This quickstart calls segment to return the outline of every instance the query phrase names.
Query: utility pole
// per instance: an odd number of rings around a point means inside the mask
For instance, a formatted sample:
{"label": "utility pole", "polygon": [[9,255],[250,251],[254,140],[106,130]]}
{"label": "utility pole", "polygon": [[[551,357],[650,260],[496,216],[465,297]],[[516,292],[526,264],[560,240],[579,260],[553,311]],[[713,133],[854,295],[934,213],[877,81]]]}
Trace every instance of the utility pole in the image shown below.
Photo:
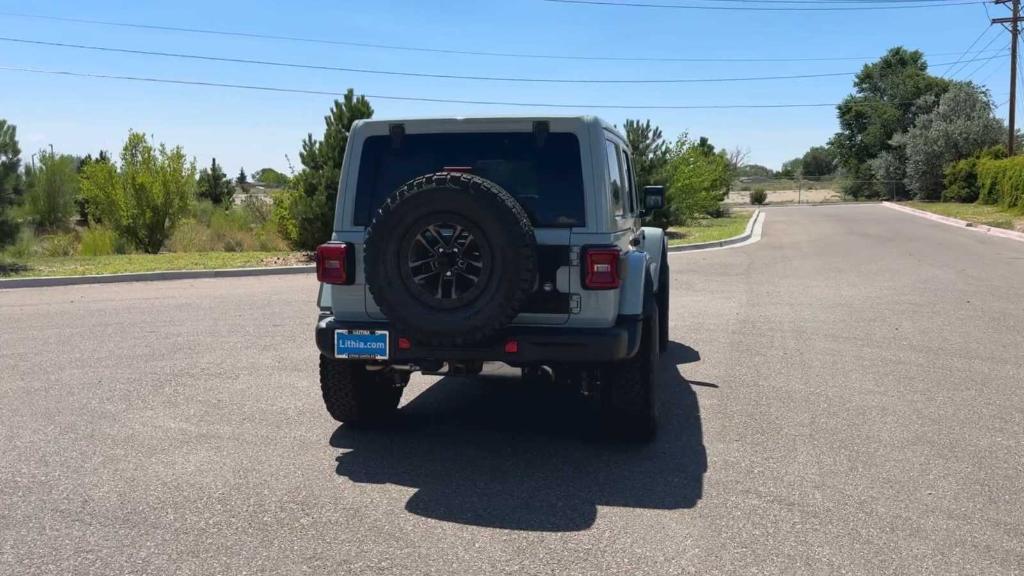
{"label": "utility pole", "polygon": [[1011,34],[1010,84],[1008,120],[1009,127],[1007,148],[1009,156],[1013,156],[1015,152],[1015,116],[1016,94],[1017,64],[1017,54],[1020,14],[1020,0],[995,0],[996,4],[1011,3],[1012,16],[1008,18],[1000,18],[992,19],[992,24],[1009,24],[1009,30]]}

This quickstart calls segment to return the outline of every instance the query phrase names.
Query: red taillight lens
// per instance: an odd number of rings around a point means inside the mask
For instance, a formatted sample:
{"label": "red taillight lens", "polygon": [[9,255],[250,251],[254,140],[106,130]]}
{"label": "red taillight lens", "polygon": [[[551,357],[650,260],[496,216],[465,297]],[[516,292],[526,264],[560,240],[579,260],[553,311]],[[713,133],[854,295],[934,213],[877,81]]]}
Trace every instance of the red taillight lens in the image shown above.
{"label": "red taillight lens", "polygon": [[506,353],[513,354],[518,353],[519,349],[518,342],[517,340],[509,340],[505,342],[504,350]]}
{"label": "red taillight lens", "polygon": [[620,287],[619,265],[620,253],[619,249],[614,247],[606,248],[590,248],[585,250],[584,288],[596,290],[613,289]]}
{"label": "red taillight lens", "polygon": [[328,243],[318,246],[316,253],[316,268],[318,281],[323,283],[339,285],[350,285],[354,279],[351,264],[354,256],[351,245],[344,243]]}

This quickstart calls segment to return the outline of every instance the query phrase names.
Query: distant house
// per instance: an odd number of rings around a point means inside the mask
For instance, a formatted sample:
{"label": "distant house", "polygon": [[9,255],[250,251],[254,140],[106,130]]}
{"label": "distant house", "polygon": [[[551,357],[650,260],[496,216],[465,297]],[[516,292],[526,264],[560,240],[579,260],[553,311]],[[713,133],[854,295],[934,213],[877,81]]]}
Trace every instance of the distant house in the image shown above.
{"label": "distant house", "polygon": [[275,186],[258,182],[247,183],[244,187],[235,183],[235,192],[233,198],[235,204],[241,204],[245,202],[250,198],[268,203],[273,203],[272,194],[282,188],[279,186]]}

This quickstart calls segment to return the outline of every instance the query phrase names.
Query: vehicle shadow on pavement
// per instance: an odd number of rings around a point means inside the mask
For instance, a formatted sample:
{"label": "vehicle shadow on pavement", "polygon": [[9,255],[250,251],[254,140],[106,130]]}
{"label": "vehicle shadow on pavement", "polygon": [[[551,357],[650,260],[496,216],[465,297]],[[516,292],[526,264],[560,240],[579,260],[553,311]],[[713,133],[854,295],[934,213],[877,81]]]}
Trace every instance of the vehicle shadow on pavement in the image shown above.
{"label": "vehicle shadow on pavement", "polygon": [[679,371],[680,365],[699,360],[698,352],[674,341],[664,356],[660,384],[660,428],[656,439],[648,444],[615,443],[595,437],[591,432],[594,418],[585,399],[548,381],[531,381],[508,375],[488,375],[473,379],[445,377],[400,409],[396,422],[381,430],[358,430],[342,424],[329,439],[332,446],[344,450],[337,460],[337,473],[357,483],[391,483],[418,489],[406,504],[406,511],[423,517],[469,525],[532,531],[574,531],[587,529],[596,521],[598,505],[663,510],[691,508],[701,499],[707,460],[696,393]]}

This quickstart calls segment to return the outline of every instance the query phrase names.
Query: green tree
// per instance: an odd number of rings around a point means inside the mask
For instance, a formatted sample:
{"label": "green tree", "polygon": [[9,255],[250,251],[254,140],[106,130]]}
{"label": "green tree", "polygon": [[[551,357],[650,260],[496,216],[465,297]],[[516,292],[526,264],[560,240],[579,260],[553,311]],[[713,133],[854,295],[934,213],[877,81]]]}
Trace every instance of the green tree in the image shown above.
{"label": "green tree", "polygon": [[289,176],[277,171],[272,168],[267,167],[259,170],[252,175],[254,182],[266,185],[272,187],[283,187],[288,185],[289,181]]}
{"label": "green tree", "polygon": [[803,160],[801,156],[800,158],[794,158],[783,163],[778,175],[783,178],[792,179],[800,177],[802,173],[802,164]]}
{"label": "green tree", "polygon": [[717,210],[731,179],[731,171],[728,159],[724,154],[715,153],[714,148],[707,139],[702,137],[695,143],[684,133],[677,140],[671,151],[670,158],[667,169],[668,179],[668,187],[666,193],[667,209],[670,215],[670,224],[682,224],[695,217],[710,214]]}
{"label": "green tree", "polygon": [[194,161],[187,159],[181,147],[167,148],[163,143],[154,148],[145,135],[131,131],[120,155],[120,167],[110,163],[92,163],[84,169],[81,183],[84,195],[98,216],[121,237],[145,252],[158,253],[194,200],[196,189],[196,169]]}
{"label": "green tree", "polygon": [[770,178],[774,175],[774,171],[769,168],[762,165],[754,164],[743,164],[737,169],[735,175],[739,177],[753,177]]}
{"label": "green tree", "polygon": [[831,150],[823,146],[813,146],[804,155],[801,160],[800,165],[802,173],[805,177],[818,178],[830,175],[835,171],[835,160]]}
{"label": "green tree", "polygon": [[302,145],[300,156],[303,168],[292,180],[288,191],[274,200],[280,203],[280,207],[275,206],[275,212],[282,235],[296,248],[310,250],[329,239],[332,231],[335,204],[343,159],[351,127],[357,120],[372,118],[373,110],[368,100],[363,96],[356,96],[350,88],[342,100],[335,100],[329,114],[325,116],[325,131],[322,139],[318,140],[309,133]]}
{"label": "green tree", "polygon": [[650,185],[664,185],[666,177],[665,170],[668,163],[671,149],[668,143],[664,139],[660,128],[652,124],[650,120],[643,121],[628,119],[625,122],[625,135],[632,153],[636,183],[639,188]]}
{"label": "green tree", "polygon": [[37,227],[46,230],[64,229],[69,225],[69,221],[76,211],[75,200],[78,193],[79,180],[76,169],[77,159],[70,155],[41,151],[39,155],[39,167],[34,170],[28,184],[28,191],[25,196],[25,208]]}
{"label": "green tree", "polygon": [[992,102],[989,93],[970,83],[955,82],[941,98],[932,112],[918,116],[913,126],[904,134],[894,138],[893,145],[904,147],[906,159],[906,184],[919,200],[939,200],[944,187],[943,177],[946,166],[997,144],[1002,140],[1005,130],[1002,122],[994,116]]}
{"label": "green tree", "polygon": [[0,118],[0,248],[11,242],[17,235],[17,224],[10,213],[11,208],[16,204],[21,183],[19,170],[21,165],[20,150],[17,139],[16,126],[10,124],[4,119]]}
{"label": "green tree", "polygon": [[[664,140],[661,130],[649,120],[642,121],[627,119],[625,123],[625,135],[631,150],[635,180],[639,190],[646,186],[659,185],[663,186],[667,184],[667,175],[666,171],[671,151],[669,144]],[[645,222],[650,225],[664,227],[670,225],[671,214],[665,208],[654,211],[645,218]]]}
{"label": "green tree", "polygon": [[217,205],[230,206],[234,191],[232,184],[218,163],[215,158],[213,158],[209,169],[204,168],[199,172],[197,186],[197,194],[199,198],[208,200]]}
{"label": "green tree", "polygon": [[883,198],[895,199],[907,197],[904,182],[906,175],[906,157],[901,146],[894,149],[882,152],[867,162],[861,169],[861,174],[869,174],[868,180],[872,182],[874,191]]}
{"label": "green tree", "polygon": [[708,138],[702,135],[698,140],[693,146],[697,148],[701,152],[708,155],[715,154],[716,152],[715,146],[711,144]]}
{"label": "green tree", "polygon": [[[90,216],[89,204],[85,196],[81,192],[81,187],[79,187],[79,193],[75,199],[75,203],[79,219],[84,222],[100,222],[99,216],[94,214]],[[104,150],[100,150],[97,157],[94,158],[90,153],[80,159],[78,163],[77,170],[80,177],[88,165],[95,163],[111,163],[110,157],[108,152]]]}
{"label": "green tree", "polygon": [[[928,74],[927,62],[920,51],[909,51],[902,47],[891,48],[879,61],[865,65],[854,79],[854,94],[847,96],[837,107],[840,129],[830,141],[830,146],[835,152],[838,163],[851,179],[846,191],[853,196],[877,196],[881,191],[875,180],[875,175],[868,164],[872,159],[893,148],[892,137],[909,129],[919,115],[929,113],[938,99],[949,87],[950,81]],[[928,95],[935,96],[932,100],[921,98]]]}
{"label": "green tree", "polygon": [[249,184],[248,177],[243,166],[235,180],[236,185],[244,192],[247,192]]}

